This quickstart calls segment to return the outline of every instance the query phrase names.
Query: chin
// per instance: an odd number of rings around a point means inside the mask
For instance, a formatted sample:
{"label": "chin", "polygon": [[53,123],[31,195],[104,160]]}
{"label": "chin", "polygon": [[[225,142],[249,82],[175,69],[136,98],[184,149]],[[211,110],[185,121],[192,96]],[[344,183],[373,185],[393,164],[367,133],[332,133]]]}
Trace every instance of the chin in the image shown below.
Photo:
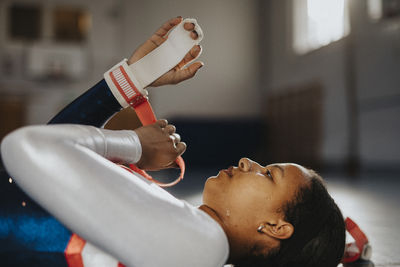
{"label": "chin", "polygon": [[204,188],[202,196],[202,203],[213,209],[218,209],[218,207],[223,206],[224,201],[224,197],[222,193],[217,184],[212,181],[216,180],[217,179],[213,179],[215,178],[207,180],[207,181]]}
{"label": "chin", "polygon": [[208,206],[214,202],[213,200],[218,193],[214,184],[212,180],[216,179],[214,178],[208,178],[204,186],[202,197],[203,204],[205,204]]}

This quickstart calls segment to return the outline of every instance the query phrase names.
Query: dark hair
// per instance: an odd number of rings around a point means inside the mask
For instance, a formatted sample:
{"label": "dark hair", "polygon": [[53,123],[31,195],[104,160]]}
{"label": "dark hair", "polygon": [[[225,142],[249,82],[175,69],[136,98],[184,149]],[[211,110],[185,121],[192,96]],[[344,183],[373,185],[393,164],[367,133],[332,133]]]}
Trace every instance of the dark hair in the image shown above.
{"label": "dark hair", "polygon": [[339,264],[344,252],[345,242],[345,226],[344,219],[341,212],[336,204],[327,191],[320,176],[310,169],[312,176],[308,185],[300,188],[296,194],[294,199],[287,203],[282,209],[285,215],[285,219],[294,226],[294,233],[289,239],[280,241],[280,246],[272,251],[267,255],[254,255],[235,267],[248,267],[308,267],[333,267]]}

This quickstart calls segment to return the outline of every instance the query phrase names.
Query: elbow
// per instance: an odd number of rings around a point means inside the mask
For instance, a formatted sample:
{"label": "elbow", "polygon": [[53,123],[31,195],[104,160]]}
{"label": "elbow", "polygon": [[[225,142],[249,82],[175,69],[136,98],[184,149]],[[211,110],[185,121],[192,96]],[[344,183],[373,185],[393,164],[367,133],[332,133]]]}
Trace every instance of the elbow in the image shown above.
{"label": "elbow", "polygon": [[7,171],[11,174],[15,173],[19,166],[20,166],[20,162],[27,160],[27,156],[33,151],[37,151],[39,143],[41,143],[39,139],[46,139],[46,137],[37,133],[40,126],[26,126],[18,129],[10,133],[2,140],[1,145],[1,156],[3,160],[4,165]]}
{"label": "elbow", "polygon": [[29,127],[24,127],[16,130],[12,132],[5,136],[1,143],[1,155],[2,157],[6,162],[9,157],[17,152],[21,152],[21,148],[20,146],[23,141],[24,143],[24,137],[27,136],[27,132]]}

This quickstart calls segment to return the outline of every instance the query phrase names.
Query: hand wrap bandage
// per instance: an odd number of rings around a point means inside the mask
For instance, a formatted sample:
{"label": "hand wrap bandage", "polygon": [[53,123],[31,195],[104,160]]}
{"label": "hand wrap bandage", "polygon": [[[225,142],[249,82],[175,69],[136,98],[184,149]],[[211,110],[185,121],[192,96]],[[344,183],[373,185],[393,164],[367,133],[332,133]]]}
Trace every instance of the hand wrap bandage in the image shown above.
{"label": "hand wrap bandage", "polygon": [[[194,46],[199,44],[203,37],[203,32],[195,19],[184,19],[181,23],[174,27],[168,35],[167,40],[158,47],[138,61],[129,66],[126,59],[116,65],[104,74],[105,79],[115,97],[123,108],[140,104],[143,98],[147,98],[148,92],[144,88],[177,65],[191,49]],[[195,26],[194,30],[198,33],[198,38],[194,41],[190,35],[191,32],[184,29],[184,23],[193,23]]]}
{"label": "hand wrap bandage", "polygon": [[[157,120],[148,99],[148,91],[144,88],[177,65],[192,48],[200,43],[203,37],[203,32],[195,19],[184,19],[181,23],[174,27],[168,35],[167,40],[158,47],[138,61],[128,67],[126,59],[116,65],[103,75],[111,91],[120,104],[124,108],[131,106],[134,108],[139,118],[143,125],[152,124]],[[180,177],[172,183],[166,184],[161,183],[155,180],[149,175],[135,166],[131,165],[132,170],[153,181],[162,186],[171,186],[176,184],[183,178],[185,167],[182,157],[178,157],[176,162],[181,169]],[[195,26],[194,30],[198,33],[198,38],[194,41],[190,35],[191,31],[184,30],[184,23],[193,23]]]}

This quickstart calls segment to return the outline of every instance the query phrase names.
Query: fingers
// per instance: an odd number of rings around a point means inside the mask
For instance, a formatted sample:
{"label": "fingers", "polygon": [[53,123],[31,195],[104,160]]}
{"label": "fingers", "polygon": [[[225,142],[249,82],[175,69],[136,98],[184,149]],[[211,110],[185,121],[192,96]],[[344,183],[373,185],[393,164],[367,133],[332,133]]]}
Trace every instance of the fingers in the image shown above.
{"label": "fingers", "polygon": [[174,161],[175,162],[173,162],[166,167],[168,168],[179,168],[178,164]]}
{"label": "fingers", "polygon": [[175,146],[176,145],[180,142],[181,138],[179,134],[175,133],[174,132],[171,136],[170,134],[170,138],[173,142]]}
{"label": "fingers", "polygon": [[153,34],[149,40],[157,47],[161,45],[162,43],[166,41],[166,36],[171,29],[177,25],[182,21],[182,17],[178,17],[169,20],[166,22]]}
{"label": "fingers", "polygon": [[202,51],[202,47],[200,45],[196,45],[188,52],[182,60],[177,66],[178,69],[180,69],[184,67],[185,65],[194,60],[200,55]]}
{"label": "fingers", "polygon": [[157,35],[160,37],[164,37],[171,29],[177,25],[182,21],[182,17],[178,16],[180,17],[173,18],[165,22],[155,33],[155,35]]}
{"label": "fingers", "polygon": [[176,128],[174,125],[168,124],[168,121],[164,119],[159,119],[161,120],[157,120],[155,124],[162,128],[167,135],[168,133],[170,140],[171,138],[172,143],[178,156],[182,155],[185,151],[187,146],[185,142],[181,142],[181,138],[179,134],[177,133],[176,132]]}
{"label": "fingers", "polygon": [[179,134],[178,133],[174,133],[173,135],[174,137],[174,141],[175,143],[179,143],[181,140],[181,138]]}
{"label": "fingers", "polygon": [[178,83],[193,77],[197,72],[198,70],[204,66],[204,63],[200,62],[195,62],[189,66],[176,72],[176,76],[175,78],[177,82]]}
{"label": "fingers", "polygon": [[193,23],[188,23],[188,22],[184,24],[184,29],[188,31],[190,31],[194,30],[195,26]]}
{"label": "fingers", "polygon": [[158,120],[154,123],[157,125],[162,128],[164,128],[168,125],[168,121],[164,119],[159,119],[161,120]]}
{"label": "fingers", "polygon": [[[158,35],[157,36],[162,38],[166,36],[171,29],[177,25],[182,21],[182,17],[178,16],[180,17],[173,18],[164,23],[155,33],[154,35]],[[198,33],[194,30],[195,26],[193,23],[185,23],[184,25],[184,29],[191,31],[191,36],[193,39],[197,39],[198,37]]]}
{"label": "fingers", "polygon": [[198,37],[198,33],[194,30],[195,26],[193,23],[185,23],[184,25],[184,29],[186,29],[188,31],[192,31],[190,35],[191,35],[192,39],[196,40]]}
{"label": "fingers", "polygon": [[190,35],[192,39],[196,40],[198,37],[198,35],[196,31],[192,31]]}
{"label": "fingers", "polygon": [[[165,37],[171,29],[177,25],[182,21],[182,17],[178,17],[169,20],[162,25],[153,35],[150,39],[150,41],[154,43],[154,45],[158,46],[162,44],[166,39]],[[198,37],[198,33],[194,30],[195,26],[193,23],[184,23],[184,28],[189,31],[191,31],[190,35],[192,39],[196,40]]]}
{"label": "fingers", "polygon": [[180,168],[180,165],[177,164],[178,159],[186,150],[186,143],[182,142],[180,142],[177,147],[176,151],[177,155],[176,156],[176,160],[172,162],[165,167],[169,168]]}
{"label": "fingers", "polygon": [[176,150],[178,154],[178,156],[182,155],[185,151],[187,146],[185,142],[179,142],[176,146]]}
{"label": "fingers", "polygon": [[129,65],[134,63],[149,53],[162,44],[166,40],[166,36],[171,29],[177,25],[182,21],[182,17],[178,17],[169,20],[162,25],[146,42],[137,49],[135,50],[133,54],[128,61]]}
{"label": "fingers", "polygon": [[170,135],[174,134],[176,130],[176,129],[174,125],[167,125],[164,130]]}
{"label": "fingers", "polygon": [[174,145],[175,146],[176,146],[180,143],[181,139],[180,135],[177,133],[176,132],[176,128],[174,125],[168,124],[167,120],[163,119],[159,120],[155,123],[155,124],[162,128],[164,131],[172,141]]}

